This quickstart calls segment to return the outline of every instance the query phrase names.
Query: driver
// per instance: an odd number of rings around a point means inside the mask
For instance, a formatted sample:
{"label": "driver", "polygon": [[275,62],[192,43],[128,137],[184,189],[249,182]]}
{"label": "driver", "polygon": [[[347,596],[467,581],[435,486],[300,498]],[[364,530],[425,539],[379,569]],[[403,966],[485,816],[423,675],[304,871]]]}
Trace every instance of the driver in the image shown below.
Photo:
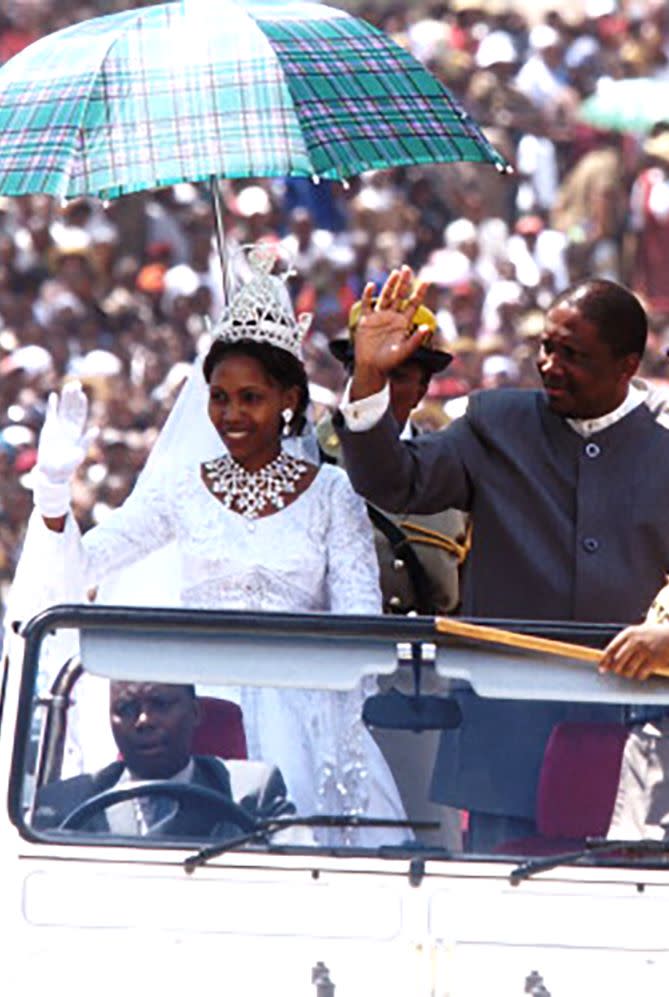
{"label": "driver", "polygon": [[[115,681],[110,684],[110,720],[112,733],[119,751],[119,758],[95,774],[85,774],[46,785],[38,791],[31,825],[40,829],[57,827],[80,805],[101,793],[149,780],[185,783],[211,790],[243,808],[254,819],[295,815],[295,807],[287,798],[286,786],[278,768],[259,761],[223,761],[217,757],[192,755],[193,735],[201,716],[193,685]],[[234,823],[234,815],[194,796],[180,802],[170,795],[143,796],[139,793],[130,799],[102,807],[86,821],[86,829],[122,835],[185,837],[222,837],[239,834],[245,829]],[[281,841],[288,842],[284,831]]]}

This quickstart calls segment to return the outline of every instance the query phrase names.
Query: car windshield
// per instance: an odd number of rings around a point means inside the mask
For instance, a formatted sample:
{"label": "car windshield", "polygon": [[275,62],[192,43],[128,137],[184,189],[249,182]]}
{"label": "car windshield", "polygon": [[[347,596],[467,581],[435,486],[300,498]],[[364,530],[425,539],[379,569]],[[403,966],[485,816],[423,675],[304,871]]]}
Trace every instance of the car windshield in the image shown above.
{"label": "car windshield", "polygon": [[[544,649],[544,639],[601,648],[614,631],[603,625],[513,623],[501,633],[519,635],[509,643],[443,632],[432,618],[407,619],[139,610],[71,607],[52,611],[28,632],[12,794],[15,820],[26,835],[59,841],[176,848],[212,855],[218,848],[331,849],[391,855],[416,852],[440,859],[482,856],[523,860],[578,851],[606,838],[630,836],[612,817],[621,792],[621,763],[630,735],[662,725],[669,701],[669,684],[660,678],[634,684],[610,675],[598,675],[594,663]],[[504,721],[495,740],[482,741],[478,719],[494,710]],[[597,861],[619,861],[620,852],[599,849]],[[479,799],[494,801],[489,813],[470,805]],[[494,803],[502,794],[508,813],[495,814]]]}

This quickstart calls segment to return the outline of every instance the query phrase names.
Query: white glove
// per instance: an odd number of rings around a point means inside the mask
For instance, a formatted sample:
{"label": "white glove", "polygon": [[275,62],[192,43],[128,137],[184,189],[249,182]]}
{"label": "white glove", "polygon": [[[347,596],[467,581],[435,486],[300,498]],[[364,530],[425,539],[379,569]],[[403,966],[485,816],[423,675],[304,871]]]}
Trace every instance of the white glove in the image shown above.
{"label": "white glove", "polygon": [[35,506],[43,517],[56,518],[67,514],[70,503],[70,479],[85,458],[92,439],[98,434],[94,427],[85,432],[88,408],[87,399],[79,381],[71,381],[64,386],[59,399],[55,392],[49,396],[46,415],[38,444],[38,451],[35,471],[34,498]]}

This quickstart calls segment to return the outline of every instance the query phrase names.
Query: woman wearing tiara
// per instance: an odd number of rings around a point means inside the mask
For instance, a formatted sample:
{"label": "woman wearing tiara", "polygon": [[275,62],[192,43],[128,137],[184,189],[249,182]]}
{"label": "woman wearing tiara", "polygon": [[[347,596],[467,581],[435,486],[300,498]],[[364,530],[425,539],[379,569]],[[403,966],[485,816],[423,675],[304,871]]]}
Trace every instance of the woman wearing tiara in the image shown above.
{"label": "woman wearing tiara", "polygon": [[[36,549],[60,563],[61,571],[41,571],[41,578],[57,579],[45,601],[81,600],[107,576],[169,544],[177,544],[181,605],[193,608],[376,614],[381,611],[378,571],[371,531],[362,500],[354,493],[344,472],[331,465],[316,466],[281,444],[304,424],[309,392],[300,347],[310,317],[295,319],[283,281],[271,275],[274,258],[256,250],[250,256],[253,277],[234,297],[218,327],[201,371],[195,369],[136,488],[123,505],[82,537],[70,511],[70,478],[88,450],[86,397],[78,384],[66,384],[59,400],[52,395],[40,440],[34,488],[35,509],[23,556]],[[349,692],[252,688],[240,690],[250,758],[264,758],[279,766],[300,813],[358,814],[395,819],[404,815],[398,792],[382,755],[361,720],[362,703],[374,682]],[[368,846],[402,840],[405,831],[361,829],[343,839]],[[156,572],[146,603],[160,605],[159,580],[166,573]],[[316,834],[322,842],[341,840],[324,832]],[[16,582],[28,570],[20,565]],[[104,585],[97,596],[107,602]]]}

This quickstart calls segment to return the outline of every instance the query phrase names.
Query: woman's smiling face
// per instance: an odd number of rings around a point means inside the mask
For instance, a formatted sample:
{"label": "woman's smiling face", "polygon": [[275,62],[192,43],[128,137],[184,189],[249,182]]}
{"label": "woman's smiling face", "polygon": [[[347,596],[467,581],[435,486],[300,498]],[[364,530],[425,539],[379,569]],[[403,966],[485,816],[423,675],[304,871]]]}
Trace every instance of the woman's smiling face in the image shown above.
{"label": "woman's smiling face", "polygon": [[219,362],[213,370],[210,378],[208,411],[209,417],[232,457],[250,471],[256,471],[279,454],[283,410],[289,408],[294,411],[298,403],[299,391],[296,387],[283,388],[267,374],[263,366],[257,359],[238,353],[232,353]]}

